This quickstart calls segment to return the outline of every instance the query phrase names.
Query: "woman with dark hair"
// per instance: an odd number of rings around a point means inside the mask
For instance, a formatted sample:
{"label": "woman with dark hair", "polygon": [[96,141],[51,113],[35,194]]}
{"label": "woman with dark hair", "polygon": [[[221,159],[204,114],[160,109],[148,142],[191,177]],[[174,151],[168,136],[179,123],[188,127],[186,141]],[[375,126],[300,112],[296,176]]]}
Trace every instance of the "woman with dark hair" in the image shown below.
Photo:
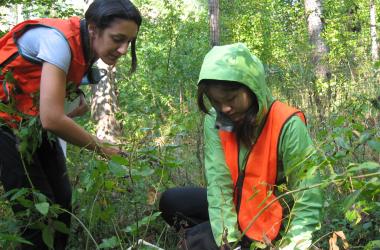
{"label": "woman with dark hair", "polygon": [[[128,0],[96,0],[89,6],[84,19],[73,17],[66,20],[46,18],[26,21],[17,25],[0,39],[0,79],[1,83],[0,94],[0,178],[5,190],[33,187],[45,195],[51,203],[59,204],[64,209],[71,211],[71,190],[63,153],[54,135],[59,137],[70,143],[96,152],[106,157],[122,153],[117,147],[103,144],[99,139],[87,132],[64,112],[64,101],[78,94],[78,87],[86,74],[92,82],[92,63],[101,58],[107,65],[114,65],[120,57],[126,54],[130,45],[132,61],[131,72],[135,71],[137,63],[135,47],[138,33],[142,18],[137,8]],[[23,245],[21,249],[47,249],[42,239],[40,230],[34,230],[33,220],[31,224],[23,229],[22,237],[34,245]],[[69,235],[55,232],[54,249],[64,249]],[[62,212],[57,219],[70,228],[70,215]],[[15,213],[25,210],[24,206],[16,205],[12,207]],[[85,103],[83,96],[79,108],[80,114],[84,109]]]}
{"label": "woman with dark hair", "polygon": [[[207,188],[186,187],[170,189],[164,192],[160,200],[160,209],[164,219],[178,230],[185,228],[182,249],[200,250],[227,249],[249,249],[253,242],[269,243],[282,237],[280,249],[306,249],[311,246],[312,233],[318,229],[322,205],[321,189],[311,189],[296,193],[292,199],[285,200],[276,198],[280,195],[279,185],[286,183],[286,188],[293,190],[314,184],[319,181],[318,171],[320,160],[306,127],[306,121],[302,112],[273,98],[265,82],[264,68],[260,60],[250,53],[244,44],[239,43],[230,45],[214,47],[206,56],[202,66],[198,83],[198,106],[206,115],[204,123],[205,161]],[[213,108],[208,109],[204,99],[207,99]]]}

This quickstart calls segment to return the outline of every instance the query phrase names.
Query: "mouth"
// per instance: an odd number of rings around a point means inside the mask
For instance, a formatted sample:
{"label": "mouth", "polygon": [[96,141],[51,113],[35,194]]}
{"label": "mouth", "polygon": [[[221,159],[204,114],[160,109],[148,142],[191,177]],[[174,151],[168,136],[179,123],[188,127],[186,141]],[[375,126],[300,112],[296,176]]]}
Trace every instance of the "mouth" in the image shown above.
{"label": "mouth", "polygon": [[110,55],[109,58],[113,61],[117,61],[119,58],[119,56],[114,55]]}
{"label": "mouth", "polygon": [[242,120],[243,119],[243,115],[238,113],[234,113],[236,114],[233,114],[229,116],[232,121],[234,122],[238,122]]}

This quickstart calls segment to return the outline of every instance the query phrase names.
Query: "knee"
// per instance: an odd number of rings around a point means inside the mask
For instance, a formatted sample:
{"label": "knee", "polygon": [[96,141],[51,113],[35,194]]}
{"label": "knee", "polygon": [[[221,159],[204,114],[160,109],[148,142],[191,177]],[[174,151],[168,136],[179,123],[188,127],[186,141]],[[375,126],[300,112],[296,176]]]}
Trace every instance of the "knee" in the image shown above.
{"label": "knee", "polygon": [[172,188],[167,190],[162,194],[162,195],[159,202],[159,209],[161,213],[162,218],[170,225],[173,225],[175,220],[176,214],[177,213],[179,208],[178,207],[178,188]]}
{"label": "knee", "polygon": [[170,207],[174,205],[172,203],[173,197],[173,191],[172,189],[168,189],[162,194],[159,203],[159,210],[163,213],[167,213]]}

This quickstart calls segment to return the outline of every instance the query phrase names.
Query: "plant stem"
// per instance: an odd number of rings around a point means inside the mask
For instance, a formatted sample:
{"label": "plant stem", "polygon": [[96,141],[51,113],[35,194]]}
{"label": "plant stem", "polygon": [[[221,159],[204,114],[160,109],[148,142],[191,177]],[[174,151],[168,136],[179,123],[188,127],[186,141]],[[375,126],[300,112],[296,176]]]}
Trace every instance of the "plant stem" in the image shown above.
{"label": "plant stem", "polygon": [[89,230],[78,217],[71,212],[67,210],[62,208],[57,208],[60,210],[69,214],[75,219],[78,221],[78,222],[88,234],[92,240],[96,247],[96,249],[99,249],[99,246]]}

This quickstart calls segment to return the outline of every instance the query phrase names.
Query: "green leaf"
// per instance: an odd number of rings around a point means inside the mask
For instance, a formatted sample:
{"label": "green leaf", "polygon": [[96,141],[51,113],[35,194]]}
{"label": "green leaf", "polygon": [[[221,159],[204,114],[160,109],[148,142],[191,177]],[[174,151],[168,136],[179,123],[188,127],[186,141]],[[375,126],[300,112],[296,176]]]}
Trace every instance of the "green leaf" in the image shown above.
{"label": "green leaf", "polygon": [[39,203],[35,204],[36,209],[43,215],[47,215],[47,214],[49,210],[50,204],[47,202],[41,202],[43,203]]}
{"label": "green leaf", "polygon": [[105,180],[104,185],[107,190],[112,190],[116,185],[116,183],[112,180]]}
{"label": "green leaf", "polygon": [[372,135],[366,132],[364,134],[363,132],[360,136],[359,143],[362,144],[368,141],[372,136]]}
{"label": "green leaf", "polygon": [[368,144],[374,151],[375,149],[375,151],[380,153],[380,143],[379,141],[371,140],[369,142],[368,140]]}
{"label": "green leaf", "polygon": [[364,230],[368,230],[369,229],[373,226],[372,222],[366,222],[368,223],[364,223],[362,227],[363,227]]}
{"label": "green leaf", "polygon": [[114,236],[112,237],[107,239],[103,239],[101,245],[100,243],[99,248],[103,249],[106,248],[112,248],[116,247],[120,244],[118,238]]}
{"label": "green leaf", "polygon": [[34,195],[36,196],[38,201],[41,202],[46,202],[47,200],[47,199],[46,195],[45,195],[38,191],[33,191],[33,195]]}
{"label": "green leaf", "polygon": [[127,175],[128,175],[128,168],[125,166],[117,163],[113,161],[110,161],[108,165],[111,173],[115,176],[118,177],[123,177]]}
{"label": "green leaf", "polygon": [[366,170],[369,171],[380,170],[380,165],[378,163],[374,162],[365,162],[359,165],[353,166],[355,167],[350,167],[348,168],[348,172],[354,172]]}
{"label": "green leaf", "polygon": [[147,177],[153,175],[155,171],[153,170],[155,169],[148,168],[144,168],[146,169],[138,170],[134,171],[132,175],[134,176],[138,175],[137,176]]}
{"label": "green leaf", "polygon": [[7,113],[11,113],[10,114],[14,113],[14,110],[12,109],[10,105],[6,105],[0,102],[0,111]]}
{"label": "green leaf", "polygon": [[116,156],[112,156],[111,160],[116,163],[120,164],[121,165],[127,165],[129,164],[128,160],[124,157],[123,156],[115,155]]}
{"label": "green leaf", "polygon": [[346,117],[342,116],[339,116],[338,118],[332,121],[332,123],[335,127],[339,127],[343,125],[346,120]]}
{"label": "green leaf", "polygon": [[340,146],[342,148],[346,149],[350,149],[350,147],[344,139],[345,138],[339,137],[338,136],[335,140],[339,147]]}
{"label": "green leaf", "polygon": [[378,69],[379,67],[380,69],[380,61],[378,61],[374,63],[374,67]]}
{"label": "green leaf", "polygon": [[42,229],[46,227],[46,225],[40,221],[37,221],[29,226],[31,227],[29,228],[34,229],[38,229],[40,231],[44,230]]}
{"label": "green leaf", "polygon": [[48,247],[52,249],[54,244],[54,229],[48,226],[46,226],[42,231],[42,237],[44,242]]}
{"label": "green leaf", "polygon": [[346,156],[347,154],[347,152],[345,151],[338,151],[334,156],[335,159],[340,159]]}
{"label": "green leaf", "polygon": [[375,250],[380,248],[380,240],[376,240],[369,242],[364,248],[364,250]]}
{"label": "green leaf", "polygon": [[352,193],[345,198],[343,202],[343,206],[344,210],[347,210],[351,208],[351,207],[355,202],[361,193],[363,189],[364,188],[357,190]]}
{"label": "green leaf", "polygon": [[251,245],[250,249],[266,249],[268,247],[265,243],[259,242],[253,242]]}
{"label": "green leaf", "polygon": [[17,199],[22,196],[23,196],[28,193],[28,189],[24,188],[20,189],[16,192],[16,193],[11,196],[10,200],[12,201]]}
{"label": "green leaf", "polygon": [[60,221],[55,220],[55,221],[52,222],[52,225],[55,230],[65,234],[69,234],[70,232],[70,231],[66,224]]}
{"label": "green leaf", "polygon": [[4,234],[0,233],[0,243],[3,243],[1,242],[6,241],[20,243],[31,245],[33,245],[34,244],[29,241],[28,241],[17,235],[13,234]]}
{"label": "green leaf", "polygon": [[[155,220],[161,213],[162,212],[156,212],[149,216],[147,216],[138,221],[139,228],[140,227],[146,225]],[[137,223],[126,227],[122,231],[133,234],[133,235],[136,234],[137,230]]]}
{"label": "green leaf", "polygon": [[352,210],[348,210],[345,212],[345,216],[348,221],[352,223],[357,224],[361,221],[361,216],[359,212],[355,209],[350,209]]}
{"label": "green leaf", "polygon": [[33,201],[30,200],[25,198],[22,196],[18,198],[17,201],[20,204],[24,207],[27,208],[32,208],[33,206]]}

